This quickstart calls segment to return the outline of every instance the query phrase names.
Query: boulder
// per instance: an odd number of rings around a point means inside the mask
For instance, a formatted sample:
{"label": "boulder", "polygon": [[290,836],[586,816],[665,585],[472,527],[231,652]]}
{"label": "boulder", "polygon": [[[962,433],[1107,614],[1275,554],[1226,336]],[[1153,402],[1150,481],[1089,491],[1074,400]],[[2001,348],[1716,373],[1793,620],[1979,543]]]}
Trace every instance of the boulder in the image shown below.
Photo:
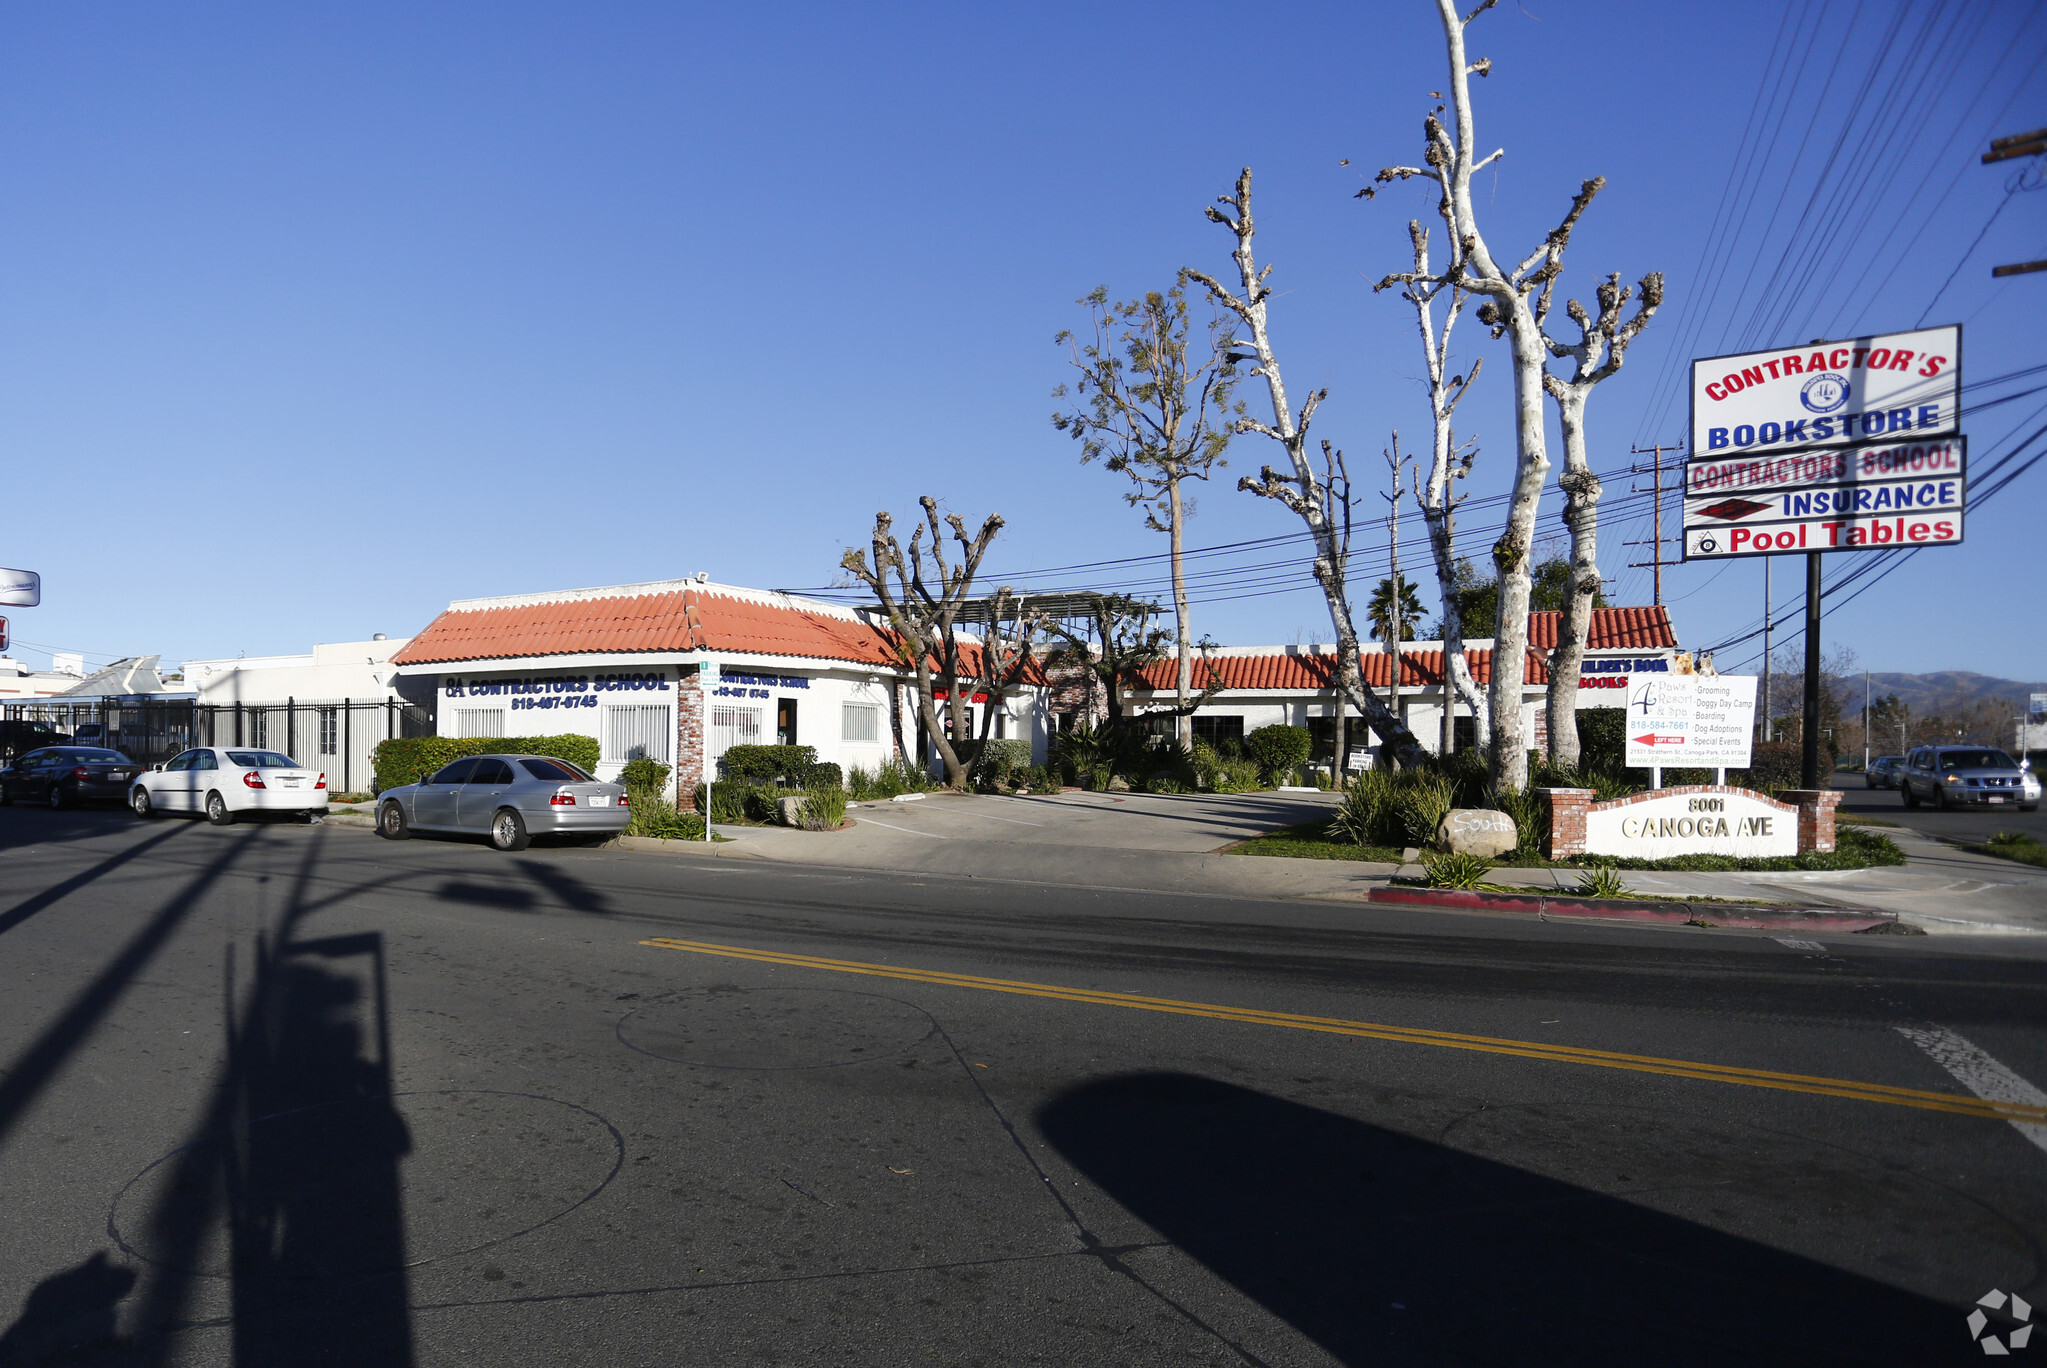
{"label": "boulder", "polygon": [[1121,775],[1116,775],[1110,779],[1106,792],[1130,793],[1130,786],[1127,780]]}
{"label": "boulder", "polygon": [[801,825],[799,809],[803,800],[801,796],[792,796],[779,798],[776,806],[777,820],[780,825],[795,827]]}
{"label": "boulder", "polygon": [[1452,809],[1444,817],[1437,828],[1437,844],[1448,853],[1490,858],[1510,854],[1518,844],[1515,820],[1502,811],[1483,809]]}

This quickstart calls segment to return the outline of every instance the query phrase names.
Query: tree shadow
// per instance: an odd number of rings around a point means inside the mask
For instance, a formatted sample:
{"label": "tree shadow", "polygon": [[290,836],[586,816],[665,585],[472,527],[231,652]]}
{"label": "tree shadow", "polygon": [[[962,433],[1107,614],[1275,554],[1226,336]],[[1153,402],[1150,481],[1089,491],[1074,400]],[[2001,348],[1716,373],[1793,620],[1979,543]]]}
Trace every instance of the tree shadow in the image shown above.
{"label": "tree shadow", "polygon": [[520,858],[515,863],[521,871],[552,894],[565,907],[574,911],[608,914],[612,912],[606,893],[553,862]]}
{"label": "tree shadow", "polygon": [[441,884],[434,892],[434,898],[502,910],[528,912],[534,910],[538,902],[537,894],[526,888],[473,882],[461,880],[450,880]]}
{"label": "tree shadow", "polygon": [[51,1276],[29,1293],[21,1317],[0,1336],[0,1365],[29,1364],[105,1344],[116,1335],[116,1306],[137,1281],[134,1271],[111,1264],[105,1252],[97,1252],[79,1266]]}
{"label": "tree shadow", "polygon": [[1346,1364],[1797,1364],[1945,1363],[1969,1349],[1960,1313],[1929,1299],[1593,1191],[1267,1094],[1186,1073],[1149,1073],[1104,1079],[1070,1090],[1040,1109],[1037,1122],[1055,1148],[1131,1213]]}

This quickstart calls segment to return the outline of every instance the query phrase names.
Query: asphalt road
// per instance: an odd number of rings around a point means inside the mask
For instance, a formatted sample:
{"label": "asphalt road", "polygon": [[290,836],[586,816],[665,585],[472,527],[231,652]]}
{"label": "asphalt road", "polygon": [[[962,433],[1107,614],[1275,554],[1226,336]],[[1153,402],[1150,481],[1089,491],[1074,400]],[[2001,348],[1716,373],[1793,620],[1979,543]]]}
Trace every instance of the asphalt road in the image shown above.
{"label": "asphalt road", "polygon": [[770,864],[749,860],[538,847],[512,857],[445,839],[395,843],[337,827],[238,826],[0,810],[0,1361],[78,1365],[737,1364],[1932,1364],[1982,1361],[1964,1316],[1992,1287],[2046,1304],[2047,1128],[1978,1101],[2047,1081],[2047,954],[2033,942],[1846,937],[1807,942],[1701,929],[1642,929]]}
{"label": "asphalt road", "polygon": [[1968,807],[1943,812],[1924,804],[1916,809],[1905,809],[1900,792],[1893,789],[1868,790],[1863,784],[1861,776],[1836,773],[1833,786],[1845,791],[1838,812],[1884,819],[1934,837],[1977,844],[2000,832],[2021,832],[2047,844],[2047,811],[2022,812],[2015,807]]}

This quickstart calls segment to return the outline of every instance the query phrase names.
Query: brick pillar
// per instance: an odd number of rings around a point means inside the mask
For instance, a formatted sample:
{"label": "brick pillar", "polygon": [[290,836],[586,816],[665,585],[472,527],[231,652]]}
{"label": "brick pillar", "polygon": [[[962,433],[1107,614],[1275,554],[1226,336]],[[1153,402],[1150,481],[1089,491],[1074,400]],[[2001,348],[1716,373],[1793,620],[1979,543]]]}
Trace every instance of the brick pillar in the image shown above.
{"label": "brick pillar", "polygon": [[1828,853],[1836,850],[1835,808],[1843,795],[1839,790],[1784,790],[1777,795],[1779,801],[1797,805],[1798,811],[1798,850],[1800,854],[1815,852]]}
{"label": "brick pillar", "polygon": [[1564,859],[1583,854],[1585,850],[1587,813],[1595,794],[1594,790],[1573,788],[1540,788],[1535,791],[1549,803],[1549,836],[1543,853],[1547,859]]}
{"label": "brick pillar", "polygon": [[678,807],[694,811],[694,790],[702,782],[706,741],[706,696],[700,681],[700,667],[685,664],[681,669],[678,685],[676,764],[676,802]]}

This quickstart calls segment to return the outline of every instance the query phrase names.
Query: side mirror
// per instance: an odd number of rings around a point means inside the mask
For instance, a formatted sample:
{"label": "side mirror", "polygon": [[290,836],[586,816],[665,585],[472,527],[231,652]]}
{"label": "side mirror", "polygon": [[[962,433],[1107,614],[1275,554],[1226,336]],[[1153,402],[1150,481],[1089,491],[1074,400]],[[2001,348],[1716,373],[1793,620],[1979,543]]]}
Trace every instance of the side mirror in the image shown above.
{"label": "side mirror", "polygon": [[152,770],[156,772],[161,772],[165,769],[163,763],[160,762],[152,765]]}
{"label": "side mirror", "polygon": [[430,786],[433,780],[433,775],[423,775],[414,782],[418,786]]}

